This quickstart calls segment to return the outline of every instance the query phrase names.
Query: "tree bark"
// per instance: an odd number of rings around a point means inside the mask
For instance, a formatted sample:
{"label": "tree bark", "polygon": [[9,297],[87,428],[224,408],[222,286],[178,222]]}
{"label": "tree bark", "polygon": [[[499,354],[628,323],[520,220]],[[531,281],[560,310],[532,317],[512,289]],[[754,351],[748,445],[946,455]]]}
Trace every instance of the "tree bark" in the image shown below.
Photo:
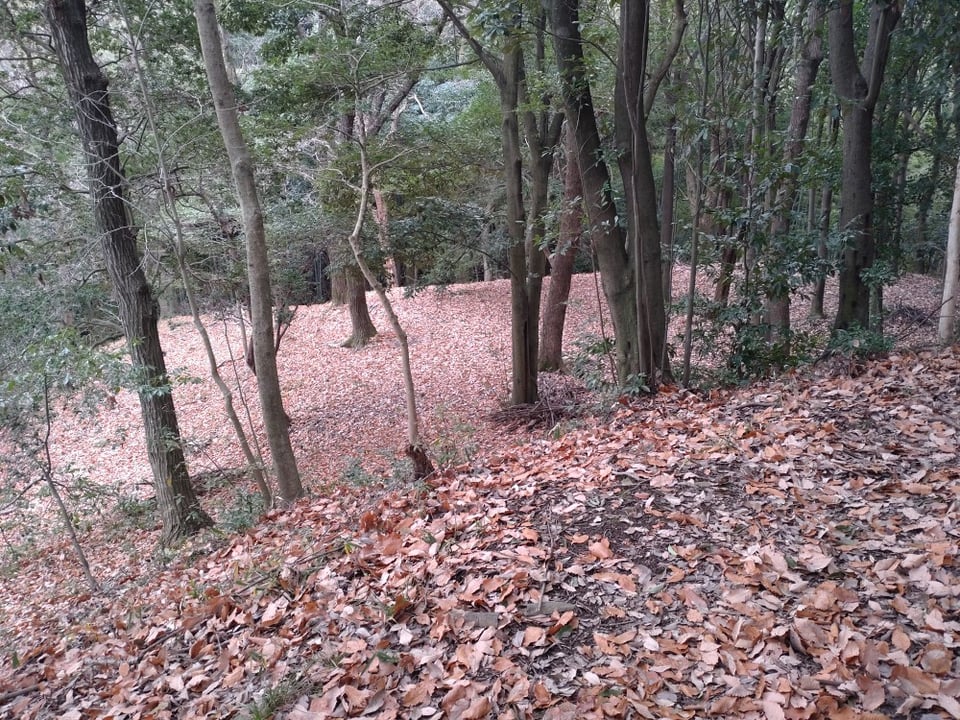
{"label": "tree bark", "polygon": [[[771,242],[769,250],[770,259],[767,280],[767,317],[770,341],[781,346],[786,356],[790,350],[790,274],[785,268],[789,263],[788,236],[790,232],[792,213],[798,190],[797,173],[789,172],[777,190],[770,230]],[[821,9],[816,2],[809,2],[805,27],[806,39],[796,71],[794,97],[782,159],[783,167],[792,167],[802,158],[810,118],[814,85],[823,56],[821,35],[822,29]]]}
{"label": "tree bark", "polygon": [[957,306],[960,301],[958,297],[960,293],[960,160],[958,160],[957,170],[949,222],[946,263],[945,264],[944,284],[941,309],[938,327],[938,337],[941,344],[946,345],[953,343],[956,339],[956,320]]}
{"label": "tree bark", "polygon": [[367,283],[359,266],[354,263],[344,268],[346,284],[347,303],[349,308],[352,328],[351,336],[343,343],[343,347],[359,348],[364,346],[378,333],[370,316],[366,297]]}
{"label": "tree bark", "polygon": [[288,431],[288,417],[283,407],[274,340],[272,295],[264,223],[255,181],[253,162],[239,123],[236,98],[227,76],[216,15],[212,0],[194,0],[194,8],[207,78],[213,98],[219,127],[228,154],[242,212],[246,239],[247,265],[257,382],[264,424],[276,474],[280,498],[285,503],[292,503],[304,494]]}
{"label": "tree bark", "polygon": [[402,326],[386,291],[363,257],[361,243],[361,234],[371,190],[370,184],[371,170],[366,147],[366,135],[361,127],[357,138],[361,167],[361,185],[359,189],[359,202],[354,227],[347,239],[358,267],[363,277],[377,295],[395,333],[401,350],[401,362],[407,410],[407,428],[408,432],[406,454],[412,462],[414,479],[421,480],[434,473],[434,468],[421,443],[419,432],[419,420],[409,347],[408,337]]}
{"label": "tree bark", "polygon": [[660,233],[657,216],[657,196],[652,167],[652,158],[646,127],[644,100],[647,43],[649,38],[649,0],[620,3],[620,40],[614,116],[619,163],[626,201],[628,248],[632,248],[635,271],[636,305],[639,364],[639,373],[648,387],[655,392],[661,380],[671,379],[666,347],[666,323],[662,276]]}
{"label": "tree bark", "polygon": [[665,258],[663,265],[662,285],[665,300],[668,306],[672,302],[673,292],[673,258],[674,236],[675,186],[676,162],[676,148],[677,138],[676,117],[672,117],[669,122],[666,135],[664,154],[663,179],[661,187],[660,204],[661,221],[660,228],[660,238],[661,248]]}
{"label": "tree bark", "polygon": [[215,351],[203,321],[190,274],[186,255],[184,226],[177,204],[178,199],[175,184],[170,176],[164,149],[166,144],[160,134],[156,121],[156,115],[146,70],[141,63],[139,42],[123,2],[119,4],[132,51],[131,57],[144,103],[145,116],[153,138],[157,155],[157,164],[160,177],[162,204],[173,225],[174,252],[184,295],[196,329],[203,345],[211,377],[221,393],[225,411],[232,426],[247,464],[247,473],[260,490],[264,509],[272,507],[272,494],[262,468],[262,458],[258,446],[255,451],[248,440],[246,432],[234,406],[232,392],[220,373]]}
{"label": "tree bark", "polygon": [[539,362],[540,371],[558,371],[563,370],[562,344],[567,306],[576,256],[579,249],[583,215],[582,196],[582,184],[577,157],[576,140],[572,126],[567,123],[564,143],[566,163],[564,178],[563,201],[556,250],[552,256],[550,282],[542,316]]}
{"label": "tree bark", "polygon": [[511,339],[512,359],[511,402],[515,405],[535,402],[537,398],[537,369],[535,353],[538,318],[532,317],[527,289],[528,265],[527,261],[523,196],[522,155],[518,117],[519,109],[519,92],[522,75],[522,55],[518,42],[514,40],[511,48],[504,53],[499,85],[501,109],[501,136],[504,164],[504,178],[507,200],[507,221],[510,240],[509,259],[511,298]]}
{"label": "tree bark", "polygon": [[872,267],[875,254],[872,215],[873,208],[871,159],[873,115],[883,78],[892,33],[902,13],[902,0],[872,0],[868,35],[861,63],[857,63],[854,27],[854,0],[840,0],[839,5],[829,11],[829,53],[832,81],[841,105],[843,123],[840,228],[845,237],[839,281],[839,305],[834,327],[837,331],[857,325],[865,329],[870,327],[870,289],[864,274]]}
{"label": "tree bark", "polygon": [[554,42],[567,121],[574,126],[591,238],[599,266],[604,292],[610,312],[616,338],[616,360],[618,382],[623,383],[640,372],[635,280],[632,264],[618,220],[617,208],[610,190],[610,173],[601,151],[601,142],[588,79],[579,24],[579,0],[551,0],[551,17],[554,34]]}
{"label": "tree bark", "polygon": [[163,525],[162,544],[174,542],[212,524],[210,517],[202,510],[191,485],[183,450],[174,403],[157,328],[158,307],[145,276],[136,243],[136,233],[125,195],[125,179],[120,165],[118,136],[110,105],[107,80],[94,59],[87,34],[87,15],[84,0],[48,0],[44,9],[51,32],[52,43],[62,70],[82,141],[95,220],[107,268],[116,297],[132,364],[137,374],[138,392],[148,452]]}
{"label": "tree bark", "polygon": [[[520,94],[520,103],[525,108],[522,112],[523,134],[529,158],[529,201],[526,212],[525,249],[527,268],[525,284],[526,310],[531,328],[526,336],[528,361],[532,364],[531,372],[533,386],[536,391],[537,373],[540,366],[540,347],[538,331],[540,322],[543,278],[546,272],[547,258],[543,245],[546,228],[545,218],[549,203],[549,181],[553,168],[555,152],[563,126],[563,113],[550,113],[550,97],[540,98],[539,105],[543,108],[536,113],[532,108],[524,77],[521,73]],[[541,10],[536,17],[535,49],[536,71],[541,74],[546,71],[545,65],[546,51],[545,47],[546,17]]]}

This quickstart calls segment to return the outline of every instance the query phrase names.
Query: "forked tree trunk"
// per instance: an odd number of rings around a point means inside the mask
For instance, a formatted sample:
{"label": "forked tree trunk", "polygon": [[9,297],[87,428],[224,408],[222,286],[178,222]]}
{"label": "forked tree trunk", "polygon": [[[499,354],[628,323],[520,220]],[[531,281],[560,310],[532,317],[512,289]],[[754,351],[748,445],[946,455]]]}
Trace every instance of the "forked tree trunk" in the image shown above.
{"label": "forked tree trunk", "polygon": [[840,0],[838,6],[829,10],[829,53],[832,81],[841,105],[843,122],[840,230],[845,236],[839,282],[839,305],[834,327],[838,330],[857,325],[865,329],[870,327],[870,288],[865,274],[873,265],[875,250],[872,215],[873,207],[871,158],[873,117],[883,78],[892,33],[902,13],[902,0],[871,0],[868,35],[863,52],[862,63],[858,62],[854,26],[854,0]]}
{"label": "forked tree trunk", "polygon": [[158,307],[145,276],[136,243],[136,233],[124,191],[126,182],[120,166],[118,137],[110,106],[107,81],[93,57],[87,33],[87,15],[84,0],[49,0],[45,7],[53,46],[63,73],[82,142],[95,221],[107,269],[115,294],[132,364],[137,375],[138,393],[155,490],[163,523],[162,543],[171,543],[213,523],[201,508],[190,482],[174,405],[157,327]]}
{"label": "forked tree trunk", "polygon": [[624,186],[629,246],[633,247],[639,364],[638,371],[651,391],[655,391],[662,380],[670,380],[671,376],[666,348],[666,326],[659,225],[657,217],[657,196],[652,167],[652,157],[647,133],[644,101],[647,43],[649,39],[649,0],[621,3],[618,75],[615,97],[615,118],[618,159]]}
{"label": "forked tree trunk", "polygon": [[599,264],[602,282],[616,337],[616,359],[618,382],[623,383],[640,372],[635,280],[634,274],[618,219],[618,212],[611,192],[610,173],[601,150],[602,146],[587,75],[580,26],[578,0],[553,0],[550,4],[556,57],[561,78],[561,88],[567,121],[572,123],[577,140],[578,154],[584,189],[585,204],[593,247]]}
{"label": "forked tree trunk", "polygon": [[273,322],[273,309],[268,257],[263,217],[255,182],[253,162],[239,123],[236,97],[227,77],[216,14],[212,0],[193,0],[206,74],[213,98],[219,127],[229,157],[243,217],[246,241],[252,329],[258,390],[264,424],[276,474],[280,498],[284,503],[292,503],[304,494],[288,431],[288,417],[283,406],[276,357]]}
{"label": "forked tree trunk", "polygon": [[582,202],[582,185],[576,151],[576,139],[572,127],[567,123],[564,143],[566,162],[564,181],[563,200],[556,251],[552,256],[550,282],[542,317],[539,365],[541,371],[560,371],[563,367],[562,344],[567,306],[576,256],[579,250],[583,211]]}
{"label": "forked tree trunk", "polygon": [[348,239],[354,258],[363,277],[377,295],[395,333],[401,350],[401,367],[405,393],[407,414],[407,444],[405,452],[413,464],[414,480],[422,480],[434,473],[434,467],[422,445],[419,433],[419,420],[409,347],[408,336],[402,326],[384,287],[379,281],[363,257],[361,243],[361,234],[369,198],[371,170],[366,148],[366,137],[361,127],[357,137],[361,168],[361,182],[359,204],[354,227]]}
{"label": "forked tree trunk", "polygon": [[[537,104],[543,108],[538,111],[532,110],[526,82],[521,76],[520,101],[522,107],[523,133],[529,161],[529,186],[525,236],[525,248],[527,267],[525,287],[527,316],[531,328],[526,336],[528,362],[532,364],[529,381],[536,392],[537,374],[540,367],[540,324],[543,279],[547,266],[547,254],[543,244],[546,231],[545,219],[549,204],[549,181],[553,168],[555,152],[563,127],[563,113],[550,113],[550,97],[543,96]],[[545,61],[546,12],[541,8],[533,20],[536,31],[534,37],[536,71],[539,75],[546,72]]]}

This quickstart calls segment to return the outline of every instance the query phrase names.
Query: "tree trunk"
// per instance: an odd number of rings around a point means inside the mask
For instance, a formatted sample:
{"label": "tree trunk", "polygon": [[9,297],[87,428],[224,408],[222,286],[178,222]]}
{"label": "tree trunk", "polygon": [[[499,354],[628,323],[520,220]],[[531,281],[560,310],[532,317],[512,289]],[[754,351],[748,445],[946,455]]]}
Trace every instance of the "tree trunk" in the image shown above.
{"label": "tree trunk", "polygon": [[373,187],[372,192],[375,207],[374,216],[377,227],[378,244],[384,254],[386,271],[393,286],[400,287],[404,284],[401,272],[400,265],[390,251],[389,244],[389,208],[380,188]]}
{"label": "tree trunk", "polygon": [[900,0],[873,0],[870,12],[869,30],[861,65],[857,63],[853,13],[854,0],[840,0],[838,7],[830,10],[829,35],[831,74],[835,91],[840,101],[843,123],[840,228],[845,237],[839,281],[839,305],[834,327],[837,331],[857,325],[865,329],[870,327],[870,290],[865,274],[872,266],[875,254],[872,217],[873,208],[871,162],[873,115],[882,82],[891,36],[902,11]]}
{"label": "tree trunk", "polygon": [[330,300],[333,305],[345,305],[348,303],[349,293],[347,278],[347,271],[342,267],[330,272]]}
{"label": "tree trunk", "polygon": [[[521,76],[520,101],[522,106],[523,134],[529,158],[529,202],[526,215],[525,248],[527,260],[526,291],[530,329],[526,339],[528,343],[527,354],[531,363],[534,384],[540,364],[540,347],[538,331],[540,321],[543,279],[547,268],[547,255],[544,245],[546,226],[545,218],[549,204],[549,182],[553,167],[555,152],[563,127],[563,114],[550,112],[550,98],[544,95],[537,104],[543,108],[535,112],[531,107],[532,103],[527,94],[527,84]],[[533,20],[536,30],[534,38],[536,70],[539,76],[546,72],[545,62],[546,54],[545,40],[546,32],[546,13],[541,9]]]}
{"label": "tree trunk", "polygon": [[[788,238],[790,232],[792,212],[798,190],[796,173],[789,173],[781,183],[777,191],[770,231],[771,241],[769,250],[770,260],[767,280],[767,318],[771,342],[780,345],[785,356],[790,353],[790,286]],[[796,71],[794,97],[781,164],[786,168],[795,165],[803,155],[811,111],[814,84],[823,57],[821,36],[822,24],[821,8],[814,1],[808,7],[805,31],[807,36]]]}
{"label": "tree trunk", "polygon": [[509,258],[511,297],[511,333],[512,365],[511,401],[514,405],[536,402],[537,396],[536,339],[538,318],[532,317],[526,283],[528,274],[523,198],[522,153],[518,118],[519,108],[519,92],[522,75],[522,55],[518,40],[514,39],[503,57],[502,73],[499,82],[501,110],[501,137],[504,165],[504,178],[507,200],[507,222],[510,241]]}
{"label": "tree trunk", "polygon": [[676,117],[672,117],[667,129],[664,152],[663,182],[661,187],[660,206],[661,219],[660,232],[660,242],[664,256],[662,284],[665,301],[669,308],[673,295],[673,271],[674,259],[673,255],[674,237],[675,183],[676,166],[675,159],[677,138]]}
{"label": "tree trunk", "polygon": [[532,317],[527,285],[528,271],[523,193],[523,157],[519,126],[520,102],[524,79],[523,53],[520,39],[514,36],[515,28],[506,28],[505,48],[502,57],[494,56],[481,45],[454,11],[451,3],[446,0],[438,1],[462,37],[470,44],[477,56],[490,72],[499,91],[501,118],[501,146],[504,165],[504,181],[506,200],[507,235],[509,239],[508,261],[511,295],[511,401],[513,405],[531,403],[537,401],[537,317]]}
{"label": "tree trunk", "polygon": [[[821,192],[817,249],[818,258],[824,266],[829,259],[828,243],[833,209],[833,189],[830,181],[826,181],[823,185]],[[821,318],[825,317],[824,306],[824,301],[827,271],[823,268],[820,272],[815,285],[811,311],[811,317]]]}
{"label": "tree trunk", "polygon": [[394,331],[401,349],[401,363],[407,410],[407,420],[408,440],[405,452],[412,462],[414,480],[421,480],[434,473],[434,468],[421,443],[419,432],[419,420],[409,347],[408,337],[402,326],[384,287],[379,281],[363,257],[361,243],[361,235],[369,197],[371,170],[366,148],[366,136],[361,126],[357,137],[361,168],[361,182],[359,203],[354,227],[347,239],[358,267],[363,277],[377,295]]}
{"label": "tree trunk", "polygon": [[635,271],[636,308],[639,363],[638,371],[649,388],[655,392],[661,380],[670,380],[670,373],[666,347],[666,322],[662,281],[662,264],[659,228],[657,218],[657,196],[652,167],[652,158],[647,134],[644,95],[647,44],[649,37],[649,0],[621,3],[618,72],[615,99],[615,122],[618,157],[624,188],[627,212],[628,248],[632,248]]}
{"label": "tree trunk", "polygon": [[540,371],[558,371],[563,368],[562,343],[566,312],[574,264],[580,244],[583,211],[582,202],[582,185],[576,150],[576,140],[572,126],[567,123],[565,134],[565,147],[566,167],[564,177],[563,202],[556,250],[552,256],[550,282],[542,318],[539,363]]}
{"label": "tree trunk", "polygon": [[618,382],[623,383],[640,372],[635,280],[632,264],[618,220],[617,208],[610,190],[610,173],[603,156],[599,132],[587,75],[579,23],[579,0],[551,0],[555,50],[561,79],[561,90],[567,119],[573,126],[577,141],[578,153],[591,238],[599,266],[604,292],[613,322],[616,339],[616,360]]}
{"label": "tree trunk", "polygon": [[345,268],[347,302],[350,313],[352,333],[350,337],[343,343],[343,347],[359,348],[364,346],[378,333],[370,316],[366,297],[367,283],[358,265],[352,264]]}
{"label": "tree trunk", "polygon": [[957,306],[960,301],[958,297],[960,293],[960,159],[958,161],[952,205],[950,214],[942,302],[938,328],[938,337],[941,344],[946,345],[953,343],[956,339],[956,320]]}
{"label": "tree trunk", "polygon": [[200,308],[194,289],[186,255],[184,226],[177,204],[178,198],[175,184],[170,175],[164,150],[166,144],[157,126],[155,109],[146,70],[141,63],[139,42],[122,1],[120,7],[128,40],[132,50],[131,57],[144,104],[145,117],[155,145],[161,189],[162,205],[173,226],[174,253],[183,292],[195,327],[203,345],[211,377],[222,394],[225,412],[232,426],[247,464],[247,473],[260,490],[264,509],[270,509],[272,505],[272,494],[263,471],[262,455],[254,437],[255,451],[248,440],[247,434],[234,406],[232,392],[220,373],[215,351],[201,316]]}
{"label": "tree trunk", "polygon": [[264,424],[271,452],[281,500],[290,504],[304,494],[288,431],[288,417],[283,407],[276,357],[273,322],[273,310],[268,258],[263,216],[255,183],[253,163],[239,123],[236,97],[227,77],[213,0],[194,0],[194,8],[207,78],[213,98],[219,127],[229,158],[243,216],[247,253],[247,266],[257,382]]}
{"label": "tree trunk", "polygon": [[107,81],[94,59],[88,40],[84,0],[49,0],[44,9],[51,31],[52,43],[62,70],[82,141],[95,220],[107,268],[116,297],[132,364],[137,374],[138,394],[156,493],[163,524],[162,543],[173,542],[213,523],[201,508],[191,485],[182,446],[175,408],[157,328],[158,307],[145,276],[136,243],[136,233],[124,193],[125,179],[120,166],[118,137],[110,106]]}

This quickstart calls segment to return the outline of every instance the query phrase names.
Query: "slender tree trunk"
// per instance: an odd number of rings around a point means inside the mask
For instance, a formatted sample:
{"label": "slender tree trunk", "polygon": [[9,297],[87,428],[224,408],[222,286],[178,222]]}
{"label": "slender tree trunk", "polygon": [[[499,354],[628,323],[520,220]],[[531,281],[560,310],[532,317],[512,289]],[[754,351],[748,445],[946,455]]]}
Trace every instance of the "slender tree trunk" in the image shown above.
{"label": "slender tree trunk", "polygon": [[235,410],[232,392],[220,374],[216,356],[207,330],[202,320],[199,305],[196,299],[186,260],[183,223],[177,205],[177,196],[174,183],[170,175],[164,151],[165,144],[160,136],[146,72],[140,61],[140,51],[138,38],[129,20],[124,3],[119,4],[132,51],[131,56],[143,99],[147,122],[156,148],[163,206],[173,225],[174,248],[180,279],[194,325],[203,345],[210,373],[223,398],[225,412],[233,428],[247,464],[247,473],[256,484],[261,494],[265,509],[269,509],[272,504],[272,494],[263,472],[259,447],[255,453],[247,438],[246,432]]}
{"label": "slender tree trunk", "polygon": [[[337,241],[337,253],[344,266],[336,273],[333,289],[334,304],[343,304],[347,305],[351,320],[351,336],[341,344],[345,347],[359,348],[367,344],[377,333],[370,316],[366,298],[366,282],[361,272],[355,263],[349,242]],[[337,129],[338,144],[354,140],[358,132],[364,132],[364,118],[352,110],[339,115]]]}
{"label": "slender tree trunk", "polygon": [[274,340],[272,297],[264,223],[255,181],[253,163],[239,123],[236,98],[226,73],[216,14],[212,0],[194,0],[194,7],[206,73],[213,98],[218,122],[230,162],[243,215],[247,252],[247,265],[257,382],[264,424],[271,452],[281,500],[290,504],[304,494],[288,431],[288,417],[283,407]]}
{"label": "slender tree trunk", "polygon": [[[796,175],[790,174],[781,183],[777,191],[770,231],[771,241],[770,254],[773,277],[767,277],[767,318],[770,331],[770,340],[782,347],[784,356],[790,353],[790,276],[787,270],[790,252],[788,238],[790,232],[792,212],[798,189]],[[810,2],[805,27],[806,40],[796,72],[793,102],[782,163],[785,168],[795,165],[804,153],[813,97],[813,88],[823,56],[821,35],[822,29],[821,9],[816,2]]]}
{"label": "slender tree trunk", "polygon": [[942,300],[938,329],[938,337],[941,344],[946,345],[953,343],[957,339],[956,328],[957,307],[960,302],[960,247],[960,159],[958,162],[952,204],[950,214]]}
{"label": "slender tree trunk", "polygon": [[406,452],[413,464],[414,480],[421,480],[434,473],[434,468],[421,443],[419,431],[419,421],[409,348],[408,336],[402,326],[384,287],[379,281],[363,257],[361,243],[361,233],[369,199],[371,170],[366,148],[366,137],[361,127],[358,139],[361,167],[361,181],[359,205],[353,230],[347,239],[360,272],[376,293],[395,333],[401,350],[401,362],[407,409],[407,418],[408,440]]}
{"label": "slender tree trunk", "polygon": [[501,110],[501,138],[504,162],[508,232],[510,239],[509,261],[511,293],[512,404],[534,403],[537,399],[536,338],[538,319],[532,316],[527,289],[528,269],[525,232],[525,215],[523,201],[522,154],[518,116],[520,84],[522,80],[522,53],[518,41],[513,40],[509,49],[504,53],[501,79],[499,83]]}
{"label": "slender tree trunk", "polygon": [[616,340],[617,381],[623,383],[640,373],[640,365],[635,280],[632,264],[618,220],[617,208],[610,190],[610,173],[601,151],[601,141],[588,80],[579,23],[579,0],[551,0],[555,50],[561,78],[561,90],[567,119],[573,126],[577,140],[578,156],[583,183],[586,209],[592,243],[599,265],[604,292],[613,323]]}
{"label": "slender tree trunk", "polygon": [[162,544],[173,542],[213,523],[202,510],[191,485],[182,446],[175,408],[157,328],[158,307],[146,279],[136,245],[136,233],[124,193],[125,179],[120,166],[118,137],[110,106],[107,81],[94,59],[88,40],[86,8],[83,0],[49,0],[45,7],[53,44],[74,110],[83,146],[95,221],[109,276],[115,292],[132,364],[137,374],[138,394],[156,493],[163,522]]}
{"label": "slender tree trunk", "polygon": [[[526,218],[525,244],[528,267],[526,281],[527,308],[532,327],[527,337],[528,347],[527,354],[533,364],[534,381],[540,365],[540,347],[538,331],[540,322],[543,278],[547,267],[547,253],[544,246],[546,230],[545,218],[549,207],[549,181],[553,169],[555,152],[563,129],[563,113],[550,113],[551,99],[547,96],[540,97],[539,104],[543,108],[538,111],[532,109],[525,80],[520,87],[520,101],[524,108],[522,112],[523,134],[529,157],[529,199]],[[536,72],[540,74],[546,73],[546,16],[542,7],[532,20],[536,30],[534,37]]]}
{"label": "slender tree trunk", "polygon": [[50,437],[52,426],[52,414],[50,408],[50,398],[47,378],[44,374],[43,381],[44,422],[44,433],[42,441],[43,453],[43,458],[41,462],[41,474],[46,485],[57,506],[72,547],[79,563],[83,574],[92,592],[99,593],[102,589],[92,572],[86,555],[80,543],[72,517],[63,499],[53,473],[53,462],[50,449]]}
{"label": "slender tree trunk", "polygon": [[539,363],[541,371],[558,371],[563,369],[562,344],[567,306],[576,256],[579,250],[583,216],[582,197],[582,185],[576,150],[576,139],[572,127],[567,123],[565,134],[565,148],[566,166],[564,176],[563,203],[560,220],[557,247],[552,257],[550,282],[542,319]]}
{"label": "slender tree trunk", "polygon": [[[823,185],[821,192],[817,248],[818,258],[824,266],[829,260],[828,241],[832,219],[833,201],[833,189],[831,184],[828,180]],[[813,317],[821,318],[825,317],[824,306],[824,301],[827,271],[822,270],[819,274],[815,284],[813,301],[811,311]]]}
{"label": "slender tree trunk", "polygon": [[[501,115],[501,133],[507,212],[507,232],[510,242],[508,255],[511,289],[511,403],[516,404],[534,403],[537,399],[537,370],[539,305],[544,261],[539,258],[528,258],[528,241],[532,244],[538,234],[534,226],[527,234],[523,192],[523,152],[520,139],[520,113],[529,122],[528,110],[521,110],[521,98],[525,98],[525,75],[522,46],[514,28],[507,28],[503,57],[496,57],[486,50],[469,31],[447,0],[439,0],[440,5],[459,33],[472,47],[477,56],[490,72],[499,90]],[[538,166],[533,172],[538,173],[542,170]],[[540,159],[535,157],[532,162],[537,163]]]}
{"label": "slender tree trunk", "polygon": [[676,117],[672,117],[667,129],[664,152],[663,182],[661,187],[660,208],[661,217],[660,234],[661,247],[664,255],[662,286],[665,299],[668,309],[673,296],[674,236],[674,213],[676,197],[675,183],[676,167],[675,159],[677,138]]}

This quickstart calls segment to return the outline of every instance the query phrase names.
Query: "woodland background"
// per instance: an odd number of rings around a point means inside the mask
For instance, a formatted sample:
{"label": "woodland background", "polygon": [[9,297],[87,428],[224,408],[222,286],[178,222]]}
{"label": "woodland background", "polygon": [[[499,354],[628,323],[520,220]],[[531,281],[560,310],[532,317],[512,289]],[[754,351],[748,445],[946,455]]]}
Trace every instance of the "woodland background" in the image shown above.
{"label": "woodland background", "polygon": [[22,717],[271,715],[420,717],[715,716],[762,717],[958,716],[956,632],[956,307],[960,210],[960,7],[950,0],[809,0],[453,3],[171,2],[49,0],[41,4],[3,1],[0,16],[0,417],[0,531],[5,579],[0,703]]}

